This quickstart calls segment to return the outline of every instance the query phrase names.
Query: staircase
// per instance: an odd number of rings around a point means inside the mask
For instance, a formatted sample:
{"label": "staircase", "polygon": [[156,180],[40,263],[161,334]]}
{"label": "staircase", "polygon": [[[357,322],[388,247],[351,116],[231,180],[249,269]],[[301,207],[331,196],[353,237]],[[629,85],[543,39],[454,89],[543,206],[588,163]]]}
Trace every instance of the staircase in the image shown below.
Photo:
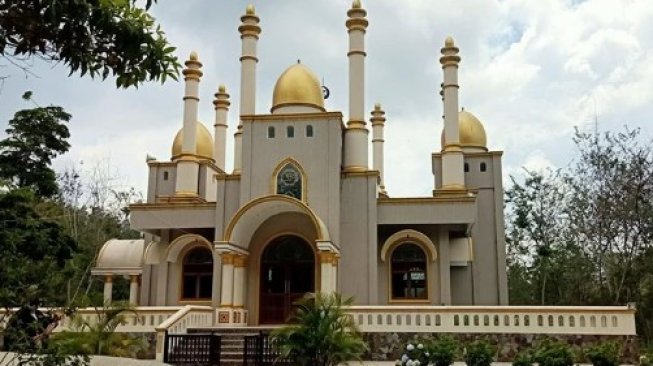
{"label": "staircase", "polygon": [[221,336],[221,366],[243,366],[244,342],[244,336],[256,335],[262,332],[270,333],[274,328],[264,327],[235,327],[233,328],[212,328],[190,329],[189,328],[188,333],[213,333]]}

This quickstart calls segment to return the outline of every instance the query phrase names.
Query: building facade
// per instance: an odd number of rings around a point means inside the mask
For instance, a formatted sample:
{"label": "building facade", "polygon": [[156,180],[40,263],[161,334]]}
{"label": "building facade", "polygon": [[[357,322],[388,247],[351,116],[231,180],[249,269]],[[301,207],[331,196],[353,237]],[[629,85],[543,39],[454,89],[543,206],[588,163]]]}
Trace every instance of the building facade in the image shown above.
{"label": "building facade", "polygon": [[[148,160],[149,179],[146,203],[130,205],[131,227],[144,233],[144,239],[132,241],[112,240],[104,244],[92,273],[105,279],[105,301],[111,301],[113,276],[128,276],[131,280],[131,302],[146,306],[210,305],[215,308],[217,325],[251,325],[284,323],[298,298],[309,292],[338,292],[362,305],[508,305],[505,254],[501,152],[488,150],[485,131],[481,122],[469,112],[459,109],[458,93],[459,50],[450,37],[445,40],[440,59],[443,71],[440,98],[443,103],[443,129],[440,150],[432,154],[433,193],[430,197],[390,198],[384,185],[384,137],[385,113],[379,103],[369,109],[365,99],[365,37],[368,24],[366,11],[357,0],[347,12],[346,27],[349,38],[349,109],[346,114],[325,109],[322,86],[313,72],[303,63],[292,64],[277,80],[269,113],[259,113],[256,106],[257,44],[261,30],[254,6],[248,6],[239,29],[242,41],[239,121],[226,121],[232,99],[222,85],[214,97],[215,117],[212,132],[198,120],[199,97],[197,89],[204,71],[196,53],[191,54],[183,71],[185,83],[183,124],[173,141],[170,161]],[[233,172],[225,171],[228,123],[238,124],[234,137]]]}

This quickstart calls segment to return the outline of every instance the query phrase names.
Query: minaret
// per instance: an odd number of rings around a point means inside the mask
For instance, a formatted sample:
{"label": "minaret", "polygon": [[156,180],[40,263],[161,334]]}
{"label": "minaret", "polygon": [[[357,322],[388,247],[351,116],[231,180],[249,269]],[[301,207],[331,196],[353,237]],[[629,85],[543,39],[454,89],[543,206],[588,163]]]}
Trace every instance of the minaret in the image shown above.
{"label": "minaret", "polygon": [[387,195],[384,184],[384,153],[383,149],[384,141],[384,125],[387,118],[384,117],[385,113],[382,109],[380,104],[378,102],[372,112],[371,122],[373,133],[372,146],[373,144],[373,169],[379,171],[380,187],[380,194]]}
{"label": "minaret", "polygon": [[198,161],[196,157],[196,132],[198,120],[199,88],[200,79],[203,74],[201,70],[202,64],[199,60],[196,52],[191,52],[189,59],[185,63],[186,68],[182,72],[184,77],[185,85],[183,120],[183,131],[182,152],[176,160],[177,166],[175,196],[190,197],[196,197],[198,193],[198,180],[199,168]]}
{"label": "minaret", "polygon": [[[241,24],[238,29],[241,35],[242,44],[241,67],[240,111],[240,115],[251,115],[255,114],[256,83],[256,66],[258,62],[257,53],[257,43],[261,29],[259,25],[260,19],[255,13],[255,7],[251,4],[246,7],[246,13],[241,18]],[[240,174],[242,163],[242,121],[239,120],[237,131],[234,136],[235,138],[234,145],[235,149],[234,156],[234,174]]]}
{"label": "minaret", "polygon": [[344,168],[345,172],[359,172],[368,170],[368,131],[365,120],[365,70],[364,63],[366,55],[365,48],[365,35],[368,24],[366,17],[367,12],[363,9],[359,0],[354,0],[352,7],[347,13],[348,17],[346,24],[349,35],[349,119],[345,133]]}
{"label": "minaret", "polygon": [[458,80],[458,66],[461,59],[458,54],[459,50],[454,44],[454,41],[451,37],[447,37],[444,46],[441,50],[442,55],[439,60],[442,65],[444,77],[442,88],[444,103],[443,102],[444,120],[444,144],[442,147],[442,189],[449,190],[459,190],[465,188],[464,181],[464,161],[463,152],[460,145],[459,138],[458,110],[459,100],[458,93],[459,89]]}
{"label": "minaret", "polygon": [[229,96],[226,92],[226,88],[224,85],[220,85],[216,94],[215,92],[215,99],[213,103],[215,107],[214,140],[214,158],[216,166],[225,172],[226,149],[227,126],[227,118],[228,110],[230,105]]}

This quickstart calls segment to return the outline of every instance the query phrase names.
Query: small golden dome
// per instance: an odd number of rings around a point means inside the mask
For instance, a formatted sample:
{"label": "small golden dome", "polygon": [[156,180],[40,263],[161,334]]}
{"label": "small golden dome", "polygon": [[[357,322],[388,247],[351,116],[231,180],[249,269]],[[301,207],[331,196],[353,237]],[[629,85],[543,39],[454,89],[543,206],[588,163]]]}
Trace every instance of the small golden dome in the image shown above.
{"label": "small golden dome", "polygon": [[248,4],[246,8],[246,14],[249,15],[255,15],[255,8],[253,4]]}
{"label": "small golden dome", "polygon": [[454,39],[450,36],[448,36],[445,40],[445,47],[453,47],[454,45]]}
{"label": "small golden dome", "polygon": [[360,0],[354,0],[352,4],[352,8],[355,9],[360,9],[362,7],[361,2]]}
{"label": "small golden dome", "polygon": [[198,55],[196,51],[192,51],[190,54],[189,59],[192,61],[197,61],[198,59]]}
{"label": "small golden dome", "polygon": [[[205,159],[213,160],[213,139],[209,131],[199,120],[196,124],[196,156]],[[174,160],[182,154],[183,136],[183,128],[179,130],[174,139],[172,147],[172,160]]]}
{"label": "small golden dome", "polygon": [[[471,113],[466,111],[464,109],[459,112],[459,142],[462,148],[474,148],[487,151],[487,136],[482,122],[475,116]],[[444,129],[441,135],[441,142],[443,148],[444,146]]]}
{"label": "small golden dome", "polygon": [[286,69],[276,82],[273,94],[273,100],[272,111],[280,107],[294,105],[300,105],[315,107],[324,112],[324,100],[321,85],[316,75],[307,67],[300,63],[297,63]]}

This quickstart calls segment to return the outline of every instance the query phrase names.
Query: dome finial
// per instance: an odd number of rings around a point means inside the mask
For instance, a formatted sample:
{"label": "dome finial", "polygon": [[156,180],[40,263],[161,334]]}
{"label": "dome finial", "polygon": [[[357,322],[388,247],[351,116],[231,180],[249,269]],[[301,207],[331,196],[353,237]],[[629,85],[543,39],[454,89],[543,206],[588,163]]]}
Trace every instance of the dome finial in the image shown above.
{"label": "dome finial", "polygon": [[377,102],[374,107],[375,111],[380,111],[381,109],[381,104]]}
{"label": "dome finial", "polygon": [[253,4],[248,4],[246,8],[246,15],[255,15],[255,8]]}
{"label": "dome finial", "polygon": [[445,47],[454,47],[454,40],[451,36],[447,36],[447,38],[445,40]]}
{"label": "dome finial", "polygon": [[362,8],[361,1],[359,0],[353,0],[352,7],[354,9],[358,9]]}
{"label": "dome finial", "polygon": [[226,86],[223,84],[221,84],[220,86],[219,84],[218,91],[221,93],[225,93],[226,91]]}
{"label": "dome finial", "polygon": [[196,51],[192,51],[190,54],[189,59],[192,61],[197,61],[198,59],[198,55]]}

